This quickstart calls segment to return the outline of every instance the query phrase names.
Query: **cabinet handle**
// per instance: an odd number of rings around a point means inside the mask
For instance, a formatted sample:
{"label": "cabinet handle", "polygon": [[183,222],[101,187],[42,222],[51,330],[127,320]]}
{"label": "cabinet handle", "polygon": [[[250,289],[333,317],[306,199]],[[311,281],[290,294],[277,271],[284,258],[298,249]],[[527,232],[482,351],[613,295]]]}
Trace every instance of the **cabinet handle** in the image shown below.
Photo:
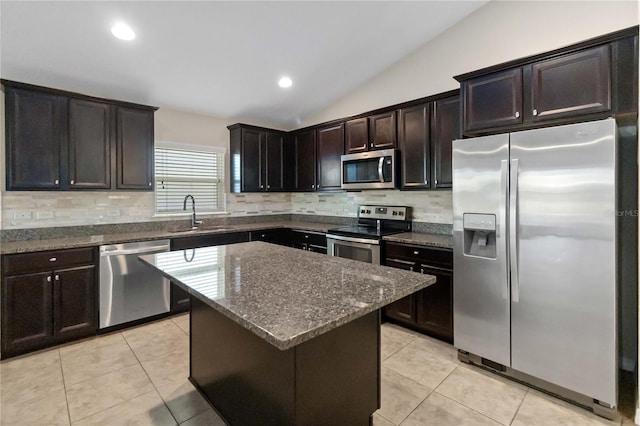
{"label": "cabinet handle", "polygon": [[414,270],[414,266],[412,266],[408,269],[413,272]]}
{"label": "cabinet handle", "polygon": [[54,262],[58,260],[57,259],[56,257],[53,257],[49,259],[50,262]]}
{"label": "cabinet handle", "polygon": [[72,179],[70,182],[71,185],[74,185],[75,183],[76,182]]}
{"label": "cabinet handle", "polygon": [[438,181],[436,178],[434,181],[435,185],[439,184],[438,183]]}
{"label": "cabinet handle", "polygon": [[54,182],[54,184],[58,185],[59,183],[59,179],[56,179]]}
{"label": "cabinet handle", "polygon": [[374,147],[374,143],[370,143],[370,147],[373,148]]}
{"label": "cabinet handle", "polygon": [[532,114],[535,116],[539,115],[538,114],[537,109],[533,109]]}
{"label": "cabinet handle", "polygon": [[519,118],[520,117],[520,113],[519,112],[515,112],[515,118]]}
{"label": "cabinet handle", "polygon": [[424,270],[422,267],[420,270],[421,275],[422,274],[424,274]]}
{"label": "cabinet handle", "polygon": [[267,185],[267,189],[270,189],[270,185]]}
{"label": "cabinet handle", "polygon": [[55,281],[60,281],[59,275],[57,273],[55,276]]}
{"label": "cabinet handle", "polygon": [[50,282],[52,281],[51,276],[47,276],[47,280],[46,278],[47,282],[51,283]]}
{"label": "cabinet handle", "polygon": [[311,187],[313,190],[315,188],[315,184],[312,184]]}
{"label": "cabinet handle", "polygon": [[149,182],[148,185],[150,188],[152,186],[152,182]]}
{"label": "cabinet handle", "polygon": [[418,255],[419,253],[419,251],[418,250],[414,250],[413,253],[414,255]]}

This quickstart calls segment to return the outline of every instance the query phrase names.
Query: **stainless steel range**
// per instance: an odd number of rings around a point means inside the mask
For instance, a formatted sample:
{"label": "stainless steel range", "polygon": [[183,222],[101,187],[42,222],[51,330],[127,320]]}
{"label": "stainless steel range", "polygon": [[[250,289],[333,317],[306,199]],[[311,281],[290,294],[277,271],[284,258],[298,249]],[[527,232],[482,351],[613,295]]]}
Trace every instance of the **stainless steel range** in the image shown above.
{"label": "stainless steel range", "polygon": [[358,209],[358,225],[329,229],[327,235],[327,255],[352,259],[374,264],[380,264],[380,243],[383,236],[411,231],[411,208],[402,206],[387,206],[361,205]]}

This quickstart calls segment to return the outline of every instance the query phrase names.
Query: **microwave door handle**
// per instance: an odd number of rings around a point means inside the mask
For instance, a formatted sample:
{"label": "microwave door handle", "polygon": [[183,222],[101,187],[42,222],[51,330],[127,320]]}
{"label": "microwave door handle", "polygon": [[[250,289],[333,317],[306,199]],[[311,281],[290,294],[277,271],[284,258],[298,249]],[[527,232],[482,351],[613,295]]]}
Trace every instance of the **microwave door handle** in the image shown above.
{"label": "microwave door handle", "polygon": [[379,179],[381,183],[384,183],[385,182],[384,177],[384,167],[383,169],[385,157],[383,156],[379,157],[378,168]]}

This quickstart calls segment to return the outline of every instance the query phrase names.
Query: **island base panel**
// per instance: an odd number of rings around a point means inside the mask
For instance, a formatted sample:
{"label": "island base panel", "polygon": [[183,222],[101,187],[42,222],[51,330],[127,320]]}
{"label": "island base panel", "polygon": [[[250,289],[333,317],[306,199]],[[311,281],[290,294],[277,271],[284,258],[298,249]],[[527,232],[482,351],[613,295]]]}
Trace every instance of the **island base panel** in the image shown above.
{"label": "island base panel", "polygon": [[380,407],[380,321],[379,310],[284,351],[278,349],[201,301],[191,297],[190,362],[190,379],[229,425],[371,425],[371,415]]}

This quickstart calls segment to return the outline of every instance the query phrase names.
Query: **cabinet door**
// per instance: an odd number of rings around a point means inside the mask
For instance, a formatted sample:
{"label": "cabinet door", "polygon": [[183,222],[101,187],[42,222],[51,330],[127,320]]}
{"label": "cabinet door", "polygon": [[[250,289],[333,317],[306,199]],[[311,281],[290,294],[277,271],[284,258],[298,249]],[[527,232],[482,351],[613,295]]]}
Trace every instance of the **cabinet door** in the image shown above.
{"label": "cabinet door", "polygon": [[433,178],[432,176],[432,188],[451,188],[452,184],[452,141],[461,137],[460,109],[459,96],[434,101],[433,106],[431,125],[431,140],[432,152],[431,157]]}
{"label": "cabinet door", "polygon": [[521,67],[475,78],[462,83],[462,94],[464,101],[464,132],[514,125],[522,123],[522,72]]}
{"label": "cabinet door", "polygon": [[[413,294],[408,296],[390,304],[385,307],[385,315],[390,318],[406,323],[415,324],[416,320],[416,295]],[[383,263],[387,266],[393,267],[401,269],[415,271],[415,263],[394,259],[386,258]]]}
{"label": "cabinet door", "polygon": [[384,113],[369,117],[369,150],[394,148],[397,144],[396,121],[396,111]]}
{"label": "cabinet door", "polygon": [[611,78],[610,74],[611,62],[609,45],[603,46],[537,63],[531,65],[531,83],[529,107],[524,111],[533,122],[611,110]]}
{"label": "cabinet door", "polygon": [[401,161],[401,188],[407,189],[430,188],[430,162],[429,158],[430,152],[429,121],[429,104],[423,104],[417,106],[401,109],[399,113],[399,127],[398,131],[399,135],[398,145],[400,149]]}
{"label": "cabinet door", "polygon": [[284,135],[280,133],[265,132],[264,136],[266,149],[266,162],[266,191],[280,191],[284,190]]}
{"label": "cabinet door", "polygon": [[54,333],[57,340],[65,340],[95,334],[97,329],[96,314],[96,270],[94,264],[84,267],[62,270],[54,272]]}
{"label": "cabinet door", "polygon": [[190,306],[190,297],[189,293],[176,285],[172,281],[171,286],[171,313],[176,313],[188,311]]}
{"label": "cabinet door", "polygon": [[419,292],[417,299],[417,326],[430,334],[440,338],[449,342],[453,342],[453,317],[452,272],[447,270],[431,268],[427,266],[421,266],[420,271],[425,274],[433,275],[437,278],[437,282]]}
{"label": "cabinet door", "polygon": [[345,123],[345,150],[347,154],[367,151],[369,143],[368,125],[368,121],[366,117],[357,119],[350,120]]}
{"label": "cabinet door", "polygon": [[291,246],[291,231],[288,229],[283,229],[279,228],[277,229],[273,229],[254,231],[250,231],[250,241],[261,241],[268,242],[285,246]]}
{"label": "cabinet door", "polygon": [[15,354],[46,346],[53,342],[53,319],[52,280],[51,272],[7,277],[4,280],[2,303],[2,349],[3,355],[10,354]]}
{"label": "cabinet door", "polygon": [[70,188],[93,189],[109,189],[111,185],[111,138],[110,131],[111,127],[110,114],[111,108],[108,104],[71,98],[69,102],[69,128],[68,151],[69,164],[68,183]]}
{"label": "cabinet door", "polygon": [[54,189],[60,189],[61,151],[66,132],[66,99],[58,96],[7,87],[5,91],[6,95],[6,180],[7,190]]}
{"label": "cabinet door", "polygon": [[242,175],[241,182],[241,192],[255,192],[263,190],[264,184],[263,172],[264,166],[262,163],[262,132],[250,129],[241,129],[241,171]]}
{"label": "cabinet door", "polygon": [[154,129],[153,118],[153,111],[131,108],[117,107],[117,189],[134,189],[153,190]]}
{"label": "cabinet door", "polygon": [[318,181],[317,186],[319,190],[332,190],[341,188],[341,158],[344,148],[344,123],[323,127],[317,129],[317,159]]}
{"label": "cabinet door", "polygon": [[295,163],[295,190],[306,191],[316,191],[316,149],[315,130],[296,133],[294,137]]}

